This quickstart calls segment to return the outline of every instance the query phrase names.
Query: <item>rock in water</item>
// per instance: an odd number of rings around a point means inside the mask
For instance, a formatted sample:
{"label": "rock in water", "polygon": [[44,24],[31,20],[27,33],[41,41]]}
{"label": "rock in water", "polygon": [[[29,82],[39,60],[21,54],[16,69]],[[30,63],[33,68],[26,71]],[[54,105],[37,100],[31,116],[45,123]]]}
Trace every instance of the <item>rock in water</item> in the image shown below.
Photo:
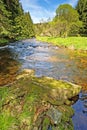
{"label": "rock in water", "polygon": [[62,113],[58,111],[58,110],[53,107],[52,107],[47,111],[46,115],[50,118],[52,124],[54,125],[58,125],[61,121]]}
{"label": "rock in water", "polygon": [[60,105],[65,103],[65,105],[67,101],[73,97],[79,94],[81,90],[81,86],[73,84],[72,83],[59,80],[56,80],[52,78],[47,77],[43,77],[39,78],[33,77],[33,83],[39,86],[43,89],[44,97],[45,95],[45,100],[49,102],[54,105]]}
{"label": "rock in water", "polygon": [[[0,130],[2,129],[9,130],[13,130],[17,129],[17,130],[21,129],[26,130],[47,130],[49,125],[57,125],[59,126],[52,126],[52,130],[56,130],[60,129],[65,130],[67,126],[67,130],[71,130],[72,126],[73,127],[69,118],[71,118],[68,113],[71,115],[71,110],[69,111],[67,112],[67,109],[69,110],[69,108],[66,109],[62,106],[66,103],[66,101],[75,96],[80,92],[81,88],[80,86],[76,85],[66,82],[58,80],[52,79],[54,78],[44,77],[38,78],[34,76],[34,72],[31,70],[24,70],[24,72],[19,75],[16,82],[15,82],[9,86],[4,86],[0,88]],[[56,108],[58,107],[59,109],[57,110]],[[67,123],[68,121],[68,125]],[[5,125],[5,129],[4,127]]]}

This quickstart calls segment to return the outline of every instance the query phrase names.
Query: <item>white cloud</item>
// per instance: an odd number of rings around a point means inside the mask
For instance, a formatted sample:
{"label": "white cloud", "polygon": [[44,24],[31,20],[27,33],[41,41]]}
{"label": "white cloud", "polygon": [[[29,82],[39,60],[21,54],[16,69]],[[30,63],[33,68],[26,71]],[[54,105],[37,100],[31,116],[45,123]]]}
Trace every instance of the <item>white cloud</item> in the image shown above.
{"label": "white cloud", "polygon": [[[54,11],[52,11],[42,8],[38,8],[35,10],[30,11],[30,13],[32,17],[32,18],[34,21],[34,23],[37,23],[41,21],[42,18],[45,22],[50,16],[50,18],[54,17],[55,14]],[[34,7],[34,9],[35,9],[35,8]]]}
{"label": "white cloud", "polygon": [[[55,16],[55,11],[58,6],[58,1],[56,5],[54,5],[54,2],[52,5],[52,1],[48,0],[43,0],[43,1],[48,7],[48,8],[41,5],[41,4],[40,0],[20,0],[22,3],[23,7],[26,13],[26,11],[29,11],[31,15],[31,17],[34,23],[37,23],[41,21],[41,19],[47,20],[49,17],[52,18]],[[65,0],[67,1],[60,4],[62,4],[66,3],[71,4],[74,8],[78,0]]]}
{"label": "white cloud", "polygon": [[[42,6],[38,3],[38,0],[24,0],[26,1],[21,0],[23,7],[25,11],[29,11],[31,15],[31,17],[34,23],[37,23],[41,21],[42,18],[44,21],[48,19],[49,17],[52,18],[54,17],[55,13],[54,12],[56,11],[48,9]],[[48,4],[49,4],[49,0],[43,0]]]}

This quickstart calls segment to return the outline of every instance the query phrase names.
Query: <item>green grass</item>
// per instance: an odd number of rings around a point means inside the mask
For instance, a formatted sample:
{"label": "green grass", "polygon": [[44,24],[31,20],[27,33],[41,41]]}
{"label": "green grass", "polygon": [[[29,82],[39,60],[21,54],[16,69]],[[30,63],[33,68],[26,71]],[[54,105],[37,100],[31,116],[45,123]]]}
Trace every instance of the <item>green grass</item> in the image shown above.
{"label": "green grass", "polygon": [[5,102],[5,101],[8,96],[8,88],[5,87],[1,88],[0,89],[0,109],[1,107]]}
{"label": "green grass", "polygon": [[72,49],[83,50],[87,50],[87,37],[71,37],[63,38],[55,37],[57,38],[51,37],[37,37],[37,41],[38,40],[46,42],[54,44],[52,45],[57,45],[61,47],[62,46],[68,47],[68,48]]}
{"label": "green grass", "polygon": [[2,46],[6,45],[9,41],[9,40],[3,38],[3,40],[1,37],[0,42],[0,46]]}
{"label": "green grass", "polygon": [[0,113],[0,130],[8,130],[15,121],[15,120],[14,116],[13,118],[11,114],[7,109],[7,111]]}
{"label": "green grass", "polygon": [[[43,126],[43,130],[46,130],[51,120],[48,116],[45,117],[46,112],[49,107],[50,104],[54,106],[60,106],[64,104],[65,106],[66,100],[67,100],[80,92],[81,88],[80,86],[74,87],[74,86],[68,83],[62,81],[58,81],[51,78],[48,78],[44,77],[40,78],[34,77],[34,75],[30,77],[30,73],[28,76],[29,77],[25,77],[18,80],[16,82],[9,86],[6,86],[0,87],[0,130],[33,130],[34,126],[35,125],[38,129],[40,125]],[[71,118],[72,109],[70,109],[70,111],[67,106],[66,111],[67,109],[67,117],[65,114],[65,108],[64,111],[64,116],[61,121],[60,123],[62,124],[62,129],[60,130],[65,130],[65,127],[67,122],[67,120],[69,125],[69,122],[72,129],[72,125],[71,122],[69,118]],[[70,130],[70,127],[67,126],[67,130]],[[44,122],[43,123],[43,119],[45,119]],[[60,92],[62,93],[60,96]],[[58,109],[61,110],[62,113],[61,107],[60,109]],[[58,129],[56,127],[56,129],[54,128],[56,130]],[[58,126],[59,128],[61,127],[59,126]],[[67,97],[66,95],[67,92]],[[69,111],[68,113],[68,109]],[[44,118],[48,118],[46,119]],[[75,91],[74,89],[75,88]],[[64,109],[64,106],[63,107]],[[42,123],[44,124],[41,124]]]}

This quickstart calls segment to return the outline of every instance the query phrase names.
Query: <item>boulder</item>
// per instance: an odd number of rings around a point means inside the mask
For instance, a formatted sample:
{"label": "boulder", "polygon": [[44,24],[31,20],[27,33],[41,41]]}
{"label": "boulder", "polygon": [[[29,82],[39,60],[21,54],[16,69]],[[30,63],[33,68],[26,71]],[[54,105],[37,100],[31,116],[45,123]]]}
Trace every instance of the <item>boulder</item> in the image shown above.
{"label": "boulder", "polygon": [[[60,129],[65,129],[69,130],[72,128],[73,128],[70,118],[71,120],[71,115],[72,111],[70,106],[66,107],[65,106],[66,102],[73,97],[79,94],[81,88],[82,87],[68,82],[52,79],[54,78],[44,77],[38,78],[34,76],[34,71],[30,70],[25,70],[17,77],[17,81],[14,83],[8,86],[4,86],[0,88],[0,129],[13,130],[17,129],[30,130],[45,130],[52,127],[53,130]],[[67,123],[68,121],[68,125]]]}
{"label": "boulder", "polygon": [[45,101],[47,101],[54,105],[61,105],[65,103],[66,104],[68,103],[71,98],[79,94],[81,90],[81,86],[73,84],[69,82],[67,82],[60,80],[56,80],[52,78],[48,77],[44,77],[38,78],[34,77],[32,78],[33,84],[35,84],[39,86],[43,89],[43,94]]}

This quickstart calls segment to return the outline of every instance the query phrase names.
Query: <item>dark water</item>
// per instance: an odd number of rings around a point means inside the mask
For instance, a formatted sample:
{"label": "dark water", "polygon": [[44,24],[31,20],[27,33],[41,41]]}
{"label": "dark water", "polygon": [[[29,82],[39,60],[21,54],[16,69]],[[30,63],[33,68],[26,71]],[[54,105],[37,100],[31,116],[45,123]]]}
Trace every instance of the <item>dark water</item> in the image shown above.
{"label": "dark water", "polygon": [[0,49],[0,85],[8,84],[9,83],[15,80],[16,75],[23,69],[25,68],[34,69],[35,71],[35,75],[39,77],[41,76],[45,76],[54,77],[54,78],[72,82],[73,83],[78,84],[83,86],[82,91],[79,96],[79,100],[73,105],[73,107],[75,110],[75,114],[72,119],[73,119],[74,127],[75,130],[86,130],[87,128],[87,57],[86,53],[85,56],[82,54],[81,53],[66,49],[67,48],[62,48],[54,47],[48,44],[36,41],[35,39],[30,39],[32,40],[26,40],[18,42],[13,43],[8,45],[8,46],[1,48]]}

